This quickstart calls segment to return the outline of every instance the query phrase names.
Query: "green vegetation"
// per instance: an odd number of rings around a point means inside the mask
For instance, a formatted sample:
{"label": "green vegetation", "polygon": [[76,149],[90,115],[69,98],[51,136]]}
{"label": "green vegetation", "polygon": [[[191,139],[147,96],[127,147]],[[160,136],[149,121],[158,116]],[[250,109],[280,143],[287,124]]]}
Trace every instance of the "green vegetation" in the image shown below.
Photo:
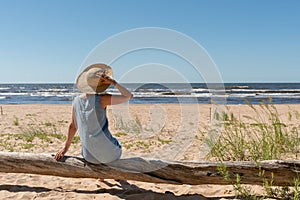
{"label": "green vegetation", "polygon": [[64,140],[62,141],[66,140],[66,136],[60,133],[50,133],[49,136],[55,138],[59,140]]}
{"label": "green vegetation", "polygon": [[145,141],[122,141],[122,145],[126,150],[130,149],[134,147],[136,147],[140,149],[147,150],[145,151],[150,152],[150,148],[151,146],[156,144],[156,142],[154,141],[149,140]]}
{"label": "green vegetation", "polygon": [[2,147],[4,149],[9,151],[10,152],[14,152],[14,148],[12,144],[10,143],[8,139],[1,139],[0,142],[0,147]]}
{"label": "green vegetation", "polygon": [[29,113],[24,116],[37,116],[37,114],[33,114]]}
{"label": "green vegetation", "polygon": [[51,122],[45,122],[43,125],[50,127],[52,126],[55,127],[55,124]]}
{"label": "green vegetation", "polygon": [[128,150],[129,149],[133,147],[135,145],[131,142],[126,141],[122,143],[122,146],[126,149]]}
{"label": "green vegetation", "polygon": [[273,186],[274,178],[273,173],[270,180],[266,179],[264,175],[264,171],[260,170],[258,175],[262,178],[262,181],[265,192],[265,194],[257,194],[252,191],[250,186],[246,186],[242,184],[241,178],[239,174],[233,174],[229,175],[229,173],[226,168],[225,164],[220,163],[220,165],[218,168],[219,173],[223,176],[225,180],[226,180],[233,185],[233,189],[235,193],[235,197],[238,199],[253,200],[267,199],[270,198],[290,200],[298,200],[299,198],[299,186],[300,182],[299,178],[295,178],[293,181],[294,184],[293,187],[289,187],[285,186],[281,187],[277,187]]}
{"label": "green vegetation", "polygon": [[[16,134],[16,138],[19,139],[23,140],[27,142],[33,142],[34,139],[37,138],[41,140],[43,142],[51,143],[53,142],[49,136],[50,136],[50,134],[47,129],[46,129],[41,126],[37,126],[29,125],[29,127],[20,129],[22,130],[20,134]],[[52,134],[54,133],[54,134],[56,133],[56,129],[54,127]],[[47,126],[46,124],[45,126]]]}
{"label": "green vegetation", "polygon": [[22,148],[27,149],[29,149],[35,146],[34,144],[30,143],[21,143]]}
{"label": "green vegetation", "polygon": [[79,142],[80,140],[80,136],[74,136],[73,140],[72,141],[73,144],[75,144]]}
{"label": "green vegetation", "polygon": [[[57,132],[56,124],[49,122],[39,124],[29,123],[26,127],[22,126],[19,127],[19,133],[9,134],[3,134],[1,135],[0,146],[1,150],[7,150],[11,152],[16,151],[23,149],[27,150],[32,148],[36,146],[43,147],[45,147],[52,143],[56,140],[59,140],[64,141],[66,138],[66,136],[62,134]],[[15,117],[14,124],[14,125],[18,126],[19,122],[17,117]],[[75,137],[74,144],[75,142],[76,144],[79,139]]]}
{"label": "green vegetation", "polygon": [[124,122],[124,120],[116,115],[114,116],[115,122],[115,128],[119,130],[122,130],[127,133],[136,133],[138,134],[142,132],[143,131],[143,127],[141,122],[137,115],[134,120],[127,121],[129,122]]}
{"label": "green vegetation", "polygon": [[218,113],[214,116],[219,120],[219,125],[222,126],[222,132],[216,144],[213,140],[206,140],[206,143],[211,146],[212,149],[209,156],[211,158],[219,160],[221,164],[218,169],[219,173],[232,184],[237,198],[246,199],[263,199],[267,198],[290,199],[299,199],[299,190],[300,178],[295,178],[294,183],[294,187],[273,187],[274,177],[272,176],[271,180],[265,178],[264,170],[260,170],[259,175],[262,180],[262,185],[264,186],[265,194],[258,195],[253,193],[250,188],[241,184],[241,179],[239,174],[230,177],[229,173],[226,168],[221,162],[226,160],[237,161],[253,161],[279,159],[286,159],[286,157],[298,159],[297,153],[299,152],[300,139],[299,136],[299,125],[295,125],[290,121],[293,119],[299,120],[299,113],[295,111],[290,111],[286,117],[288,121],[284,123],[279,116],[277,109],[272,103],[272,98],[267,102],[262,102],[258,107],[253,105],[246,101],[249,106],[255,114],[254,116],[236,116],[232,113]]}
{"label": "green vegetation", "polygon": [[[289,124],[283,123],[279,116],[275,106],[271,104],[263,103],[258,106],[262,109],[258,109],[249,103],[250,108],[255,112],[255,116],[249,116],[237,117],[232,113],[223,113],[219,120],[223,128],[222,133],[217,143],[213,144],[213,141],[207,140],[205,141],[211,146],[212,150],[210,156],[222,161],[226,160],[241,161],[249,160],[253,161],[262,160],[279,159],[286,158],[286,155],[295,156],[296,159],[300,143],[299,132],[299,125]],[[289,113],[289,119],[292,118],[291,113]],[[298,113],[296,116],[299,119]]]}
{"label": "green vegetation", "polygon": [[168,144],[172,142],[174,140],[164,140],[158,137],[158,141],[162,143],[163,144]]}
{"label": "green vegetation", "polygon": [[14,115],[13,125],[15,126],[19,126],[19,119],[15,116]]}
{"label": "green vegetation", "polygon": [[128,135],[124,132],[118,132],[115,134],[113,134],[117,137],[126,136]]}
{"label": "green vegetation", "polygon": [[150,146],[150,144],[143,141],[137,141],[136,144],[136,146],[141,147],[148,149]]}
{"label": "green vegetation", "polygon": [[57,122],[62,124],[65,123],[70,123],[68,121],[64,120],[60,120]]}

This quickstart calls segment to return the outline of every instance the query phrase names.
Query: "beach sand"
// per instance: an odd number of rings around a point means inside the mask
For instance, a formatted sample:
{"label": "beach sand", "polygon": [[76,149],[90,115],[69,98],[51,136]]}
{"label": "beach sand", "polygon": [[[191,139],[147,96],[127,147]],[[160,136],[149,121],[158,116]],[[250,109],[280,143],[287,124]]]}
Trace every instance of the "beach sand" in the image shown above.
{"label": "beach sand", "polygon": [[[183,133],[184,137],[191,138],[189,146],[180,151],[180,155],[170,155],[169,159],[184,160],[199,160],[199,147],[202,143],[203,134],[211,126],[213,109],[211,105],[191,105],[185,106],[174,104],[150,105],[124,105],[117,107],[111,107],[107,109],[111,132],[119,139],[123,146],[124,157],[136,156],[153,157],[159,155],[161,147],[167,149],[170,142],[182,137],[176,138],[177,133]],[[0,199],[116,199],[212,199],[233,198],[235,194],[232,185],[192,185],[153,184],[135,181],[118,181],[106,179],[103,183],[93,179],[80,179],[26,174],[0,173]],[[1,109],[0,118],[0,151],[4,151],[44,153],[54,153],[63,147],[71,115],[71,105],[0,105]],[[284,122],[299,124],[299,120],[288,117],[290,112],[300,112],[300,105],[276,105],[279,115]],[[231,105],[227,108],[237,116],[254,116],[253,110],[248,105]],[[66,155],[80,156],[81,145],[77,136]],[[264,192],[262,186],[251,186],[251,190],[259,194]]]}

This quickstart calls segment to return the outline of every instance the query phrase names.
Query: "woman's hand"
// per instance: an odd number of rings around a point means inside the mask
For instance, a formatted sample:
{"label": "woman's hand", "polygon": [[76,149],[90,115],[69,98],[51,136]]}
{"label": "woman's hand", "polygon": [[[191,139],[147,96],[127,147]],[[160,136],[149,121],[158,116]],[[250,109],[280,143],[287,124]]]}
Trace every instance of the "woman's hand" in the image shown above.
{"label": "woman's hand", "polygon": [[100,78],[100,82],[103,84],[109,84],[116,85],[117,83],[116,81],[104,73],[101,73],[99,72],[95,75]]}
{"label": "woman's hand", "polygon": [[57,160],[62,159],[67,151],[66,148],[64,148],[62,149],[56,153],[55,158]]}
{"label": "woman's hand", "polygon": [[74,107],[72,105],[72,120],[70,124],[69,125],[68,131],[67,140],[65,144],[64,148],[58,151],[55,156],[55,159],[58,160],[64,157],[65,154],[68,150],[71,144],[75,134],[77,130],[77,126],[76,122],[75,117]]}

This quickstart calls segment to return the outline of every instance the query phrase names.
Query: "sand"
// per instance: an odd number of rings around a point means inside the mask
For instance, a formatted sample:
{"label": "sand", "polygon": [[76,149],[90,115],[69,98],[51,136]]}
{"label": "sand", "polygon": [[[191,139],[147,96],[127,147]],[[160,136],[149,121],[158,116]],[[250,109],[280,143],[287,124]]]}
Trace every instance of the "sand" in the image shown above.
{"label": "sand", "polygon": [[[211,105],[191,105],[163,104],[161,105],[126,105],[110,107],[107,109],[111,132],[122,142],[124,152],[123,157],[135,156],[167,158],[171,160],[200,160],[199,147],[202,143],[203,134],[211,126],[213,109]],[[133,181],[118,181],[106,179],[103,183],[93,179],[81,179],[25,174],[0,173],[0,199],[127,199],[211,199],[233,198],[235,194],[232,185],[200,185],[196,186],[186,185],[156,184]],[[1,110],[0,117],[0,151],[6,151],[44,153],[54,153],[63,147],[69,123],[71,116],[71,105],[0,105]],[[300,105],[276,105],[280,117],[289,123],[300,123],[296,118],[288,119],[288,113],[300,112]],[[179,146],[180,153],[176,155],[170,154],[161,156],[161,149],[167,152],[170,142],[180,140],[190,141],[186,149]],[[246,115],[254,116],[253,110],[245,105],[232,105],[227,108],[236,115],[242,117]],[[66,155],[80,156],[81,145],[77,135],[76,141],[71,146]],[[262,186],[251,186],[251,190],[259,194],[264,192]]]}

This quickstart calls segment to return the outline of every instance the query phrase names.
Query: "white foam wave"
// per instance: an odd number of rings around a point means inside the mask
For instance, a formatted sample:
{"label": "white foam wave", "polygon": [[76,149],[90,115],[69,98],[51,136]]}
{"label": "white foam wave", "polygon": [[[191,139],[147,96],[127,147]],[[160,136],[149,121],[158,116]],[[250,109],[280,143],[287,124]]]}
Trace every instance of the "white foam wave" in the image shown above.
{"label": "white foam wave", "polygon": [[242,98],[248,97],[252,97],[256,96],[256,94],[250,93],[244,94],[246,93],[242,94],[230,94],[227,96],[231,97]]}
{"label": "white foam wave", "polygon": [[29,94],[27,93],[22,92],[24,93],[18,93],[10,92],[8,93],[0,93],[0,95],[11,96],[24,96]]}
{"label": "white foam wave", "polygon": [[43,89],[38,91],[41,92],[66,92],[70,90],[68,89],[61,89],[55,88],[51,88],[49,89]]}
{"label": "white foam wave", "polygon": [[238,85],[234,86],[231,86],[232,89],[236,89],[241,88],[239,89],[245,88],[249,88],[249,86],[245,85]]}
{"label": "white foam wave", "polygon": [[67,93],[59,93],[43,92],[38,92],[36,93],[30,93],[29,96],[36,97],[34,96],[50,97],[56,97],[54,96],[61,97],[70,97],[78,95],[80,93],[73,93],[75,92]]}
{"label": "white foam wave", "polygon": [[138,98],[147,97],[157,97],[161,98],[168,97],[173,97],[178,98],[185,97],[189,97],[193,98],[194,97],[201,98],[220,97],[224,98],[224,97],[228,98],[229,97],[235,98],[239,98],[254,97],[258,95],[254,94],[250,94],[252,93],[246,94],[232,94],[228,93],[224,94],[214,93],[201,93],[183,94],[178,94],[180,95],[174,94],[170,94],[152,93],[136,93],[138,92],[134,93],[134,97],[140,97]]}
{"label": "white foam wave", "polygon": [[208,89],[202,88],[195,88],[197,89],[193,89],[193,92],[204,92],[208,91]]}
{"label": "white foam wave", "polygon": [[300,93],[261,93],[257,95],[259,96],[263,96],[276,97],[287,98],[298,97],[298,98],[300,97]]}
{"label": "white foam wave", "polygon": [[254,89],[230,89],[227,91],[236,92],[258,92],[256,93],[261,92],[268,92],[269,90]]}

